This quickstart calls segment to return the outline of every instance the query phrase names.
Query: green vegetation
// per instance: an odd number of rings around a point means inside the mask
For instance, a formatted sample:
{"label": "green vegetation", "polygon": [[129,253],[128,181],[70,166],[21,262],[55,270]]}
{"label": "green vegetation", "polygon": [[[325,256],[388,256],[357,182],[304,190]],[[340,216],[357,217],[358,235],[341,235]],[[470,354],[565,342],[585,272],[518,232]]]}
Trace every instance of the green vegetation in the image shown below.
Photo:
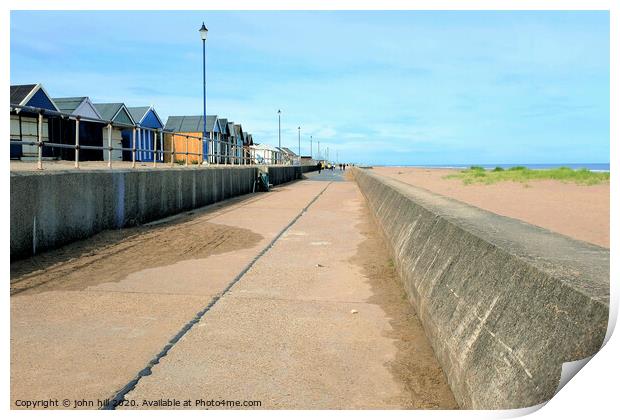
{"label": "green vegetation", "polygon": [[[191,159],[190,161],[188,158],[188,164],[191,165],[198,165],[199,163],[199,161],[195,159]],[[179,165],[184,165],[186,164],[184,159],[175,159],[175,163]]]}
{"label": "green vegetation", "polygon": [[497,182],[508,181],[519,182],[524,183],[535,180],[557,180],[563,182],[571,182],[582,185],[593,185],[601,183],[608,182],[610,178],[610,172],[593,172],[587,169],[580,169],[574,170],[570,168],[564,167],[549,169],[531,169],[521,166],[512,167],[505,170],[500,167],[488,171],[479,166],[471,166],[470,168],[459,172],[460,173],[445,176],[446,179],[462,179],[464,184],[480,183],[485,184],[492,184]]}

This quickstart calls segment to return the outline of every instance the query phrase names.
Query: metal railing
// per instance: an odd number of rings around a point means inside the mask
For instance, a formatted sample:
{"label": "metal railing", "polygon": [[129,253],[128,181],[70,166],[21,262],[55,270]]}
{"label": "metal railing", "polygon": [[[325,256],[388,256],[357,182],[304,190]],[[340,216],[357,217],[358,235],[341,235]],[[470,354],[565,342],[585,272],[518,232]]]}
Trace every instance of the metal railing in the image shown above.
{"label": "metal railing", "polygon": [[[246,146],[241,146],[232,138],[222,138],[219,133],[213,138],[203,138],[173,131],[137,125],[125,124],[119,122],[79,116],[61,112],[34,107],[10,104],[10,111],[12,115],[26,114],[27,117],[37,116],[37,141],[23,140],[23,134],[17,141],[11,133],[10,145],[35,146],[37,151],[36,156],[37,169],[42,170],[44,160],[43,151],[45,147],[74,150],[74,167],[80,169],[80,150],[98,150],[104,155],[100,161],[107,161],[107,168],[113,168],[113,162],[128,161],[123,159],[124,151],[130,154],[131,168],[135,168],[137,162],[152,162],[152,167],[157,167],[158,163],[173,165],[180,164],[187,166],[194,164],[223,165],[284,165],[282,158],[260,156],[252,149]],[[69,142],[43,141],[43,122],[44,116],[48,121],[55,119],[75,122],[75,137]],[[92,145],[80,144],[80,123],[95,123],[107,128],[107,146]],[[113,128],[131,131],[131,147],[120,147],[113,145],[112,134]],[[149,144],[152,138],[152,148],[144,148],[145,138],[148,131]],[[178,137],[184,145],[184,150],[177,150]],[[114,151],[121,151],[121,159],[113,159]],[[192,149],[198,146],[200,152],[190,151],[190,142],[193,142]],[[208,143],[208,153],[204,155],[204,143]],[[54,155],[54,160],[67,160]],[[165,149],[167,135],[169,147]],[[48,139],[50,138],[48,122]],[[107,150],[107,159],[104,158]]]}

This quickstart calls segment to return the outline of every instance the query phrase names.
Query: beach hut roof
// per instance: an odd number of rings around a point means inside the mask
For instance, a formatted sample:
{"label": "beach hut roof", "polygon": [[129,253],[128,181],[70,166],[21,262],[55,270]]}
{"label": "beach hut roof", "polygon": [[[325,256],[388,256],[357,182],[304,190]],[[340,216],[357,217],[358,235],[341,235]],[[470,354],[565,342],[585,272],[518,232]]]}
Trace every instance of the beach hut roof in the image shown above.
{"label": "beach hut roof", "polygon": [[22,105],[25,100],[29,95],[33,91],[37,85],[35,84],[29,84],[25,85],[10,85],[10,103],[17,105]]}
{"label": "beach hut roof", "polygon": [[235,124],[234,127],[234,131],[235,135],[240,137],[243,138],[243,130],[241,124]]}
{"label": "beach hut roof", "polygon": [[286,147],[281,147],[280,149],[286,154],[291,156],[296,157],[297,155],[297,154],[293,152],[293,151]]}
{"label": "beach hut roof", "polygon": [[280,151],[277,147],[267,144],[257,144],[255,145],[251,145],[250,147],[256,150],[265,150],[280,153]]}
{"label": "beach hut roof", "polygon": [[57,107],[61,112],[77,116],[86,117],[88,118],[103,119],[93,104],[88,97],[84,96],[85,97],[74,97],[52,98]]}
{"label": "beach hut roof", "polygon": [[10,104],[14,105],[29,106],[56,111],[60,111],[57,106],[41,84],[27,84],[23,85],[10,85]]}
{"label": "beach hut roof", "polygon": [[162,128],[164,125],[161,119],[155,110],[153,106],[142,106],[138,107],[126,107],[135,123],[142,126],[150,128]]}
{"label": "beach hut roof", "polygon": [[126,106],[122,103],[99,103],[93,104],[103,119],[108,121],[112,121],[126,123],[134,125],[136,124],[131,114]]}
{"label": "beach hut roof", "polygon": [[[199,133],[203,131],[203,116],[170,116],[166,123],[165,129],[175,132],[195,132]],[[219,126],[216,115],[207,115],[207,132],[214,132],[217,124],[219,131]]]}
{"label": "beach hut roof", "polygon": [[220,126],[221,132],[226,134],[228,135],[232,134],[230,133],[228,121],[226,118],[218,118],[218,123]]}

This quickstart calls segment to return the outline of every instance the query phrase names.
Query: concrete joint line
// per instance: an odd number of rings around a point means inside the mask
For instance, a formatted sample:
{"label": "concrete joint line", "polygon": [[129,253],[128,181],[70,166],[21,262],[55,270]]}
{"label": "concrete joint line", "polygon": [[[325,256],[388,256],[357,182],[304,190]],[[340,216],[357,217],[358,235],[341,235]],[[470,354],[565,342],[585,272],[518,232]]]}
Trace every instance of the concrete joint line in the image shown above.
{"label": "concrete joint line", "polygon": [[184,325],[181,329],[143,369],[139,371],[137,375],[116,393],[113,397],[108,400],[108,403],[101,408],[103,410],[115,410],[118,403],[124,401],[126,395],[134,389],[142,378],[152,374],[152,368],[159,363],[178,342],[183,336],[189,332],[194,325],[198,323],[207,312],[255,265],[257,261],[271,249],[283,234],[293,226],[301,216],[305,214],[307,211],[327,189],[333,182],[329,182],[281,231],[267,244],[233,280],[219,293],[215,295],[205,308],[200,311],[188,322]]}

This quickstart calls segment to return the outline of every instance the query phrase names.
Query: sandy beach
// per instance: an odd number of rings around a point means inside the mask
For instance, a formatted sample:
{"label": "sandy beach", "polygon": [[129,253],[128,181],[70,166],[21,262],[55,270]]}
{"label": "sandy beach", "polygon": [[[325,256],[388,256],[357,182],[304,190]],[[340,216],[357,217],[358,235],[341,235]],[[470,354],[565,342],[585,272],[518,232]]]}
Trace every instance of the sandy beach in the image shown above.
{"label": "sandy beach", "polygon": [[495,213],[524,221],[576,239],[609,248],[610,194],[610,183],[588,186],[550,180],[532,181],[525,184],[514,182],[505,182],[488,185],[478,184],[465,185],[460,179],[444,179],[445,176],[457,172],[457,170],[402,167],[374,167],[373,172],[446,196]]}

